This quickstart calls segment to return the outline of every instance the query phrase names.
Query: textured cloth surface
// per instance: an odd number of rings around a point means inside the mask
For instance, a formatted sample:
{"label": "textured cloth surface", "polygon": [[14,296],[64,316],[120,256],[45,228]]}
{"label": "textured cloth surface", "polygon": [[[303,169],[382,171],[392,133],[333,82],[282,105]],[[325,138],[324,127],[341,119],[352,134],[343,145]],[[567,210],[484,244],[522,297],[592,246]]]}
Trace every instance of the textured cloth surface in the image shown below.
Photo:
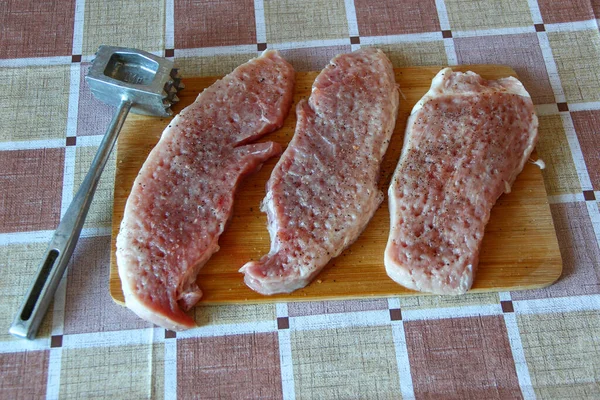
{"label": "textured cloth surface", "polygon": [[[0,399],[60,398],[345,399],[454,398],[467,399],[600,398],[600,42],[598,1],[516,0],[334,0],[166,0],[105,2],[100,0],[6,1],[0,3],[0,300]],[[531,94],[540,118],[540,140],[536,150],[547,166],[543,174],[564,265],[563,275],[557,283],[545,289],[516,292],[469,294],[459,297],[419,296],[384,299],[198,307],[192,312],[200,328],[178,334],[151,326],[111,300],[108,290],[110,235],[115,164],[114,153],[105,170],[72,261],[35,342],[20,341],[6,332],[35,274],[43,250],[84,177],[114,110],[93,98],[83,78],[99,44],[135,47],[173,58],[186,76],[211,76],[225,74],[266,48],[278,48],[298,71],[320,71],[334,55],[373,45],[385,51],[395,67],[424,65],[505,64],[513,67]]]}

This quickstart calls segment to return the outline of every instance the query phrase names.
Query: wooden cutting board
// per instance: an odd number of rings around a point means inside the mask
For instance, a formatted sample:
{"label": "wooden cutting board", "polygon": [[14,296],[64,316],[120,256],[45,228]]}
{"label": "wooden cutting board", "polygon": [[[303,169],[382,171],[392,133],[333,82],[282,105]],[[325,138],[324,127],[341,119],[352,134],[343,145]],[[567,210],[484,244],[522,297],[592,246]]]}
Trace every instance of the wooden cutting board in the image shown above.
{"label": "wooden cutting board", "polygon": [[[265,164],[261,171],[249,177],[239,186],[231,222],[219,241],[221,249],[208,262],[200,272],[198,283],[204,294],[200,304],[249,303],[378,297],[413,295],[417,292],[406,289],[389,279],[384,270],[383,255],[389,231],[389,214],[386,199],[358,240],[338,257],[330,262],[313,282],[305,288],[286,295],[263,296],[246,287],[238,270],[246,261],[258,259],[269,251],[270,241],[266,226],[266,217],[258,208],[265,194],[265,184],[277,160],[275,157]],[[494,208],[483,240],[479,269],[471,292],[499,291],[546,287],[557,280],[562,270],[562,262],[541,172],[537,166],[528,163],[514,184],[512,193],[502,196]],[[110,282],[110,293],[115,301],[122,304],[124,300],[115,260],[115,241],[125,204],[134,180],[147,155],[156,143],[170,119],[129,115],[118,141],[114,201]],[[413,106],[429,88],[431,80],[441,67],[395,68],[396,78],[402,93],[399,113],[393,137],[383,163],[379,186],[385,193],[400,155],[407,118]],[[283,128],[261,139],[279,142],[285,146],[293,136],[296,119],[294,109],[297,101],[310,95],[312,83],[318,72],[302,72],[297,74],[294,104]],[[174,109],[175,113],[194,101],[200,91],[214,82],[218,77],[184,78],[186,88],[180,94],[181,100]],[[489,79],[517,75],[510,67],[495,65],[473,65],[454,68],[461,71],[472,70]]]}

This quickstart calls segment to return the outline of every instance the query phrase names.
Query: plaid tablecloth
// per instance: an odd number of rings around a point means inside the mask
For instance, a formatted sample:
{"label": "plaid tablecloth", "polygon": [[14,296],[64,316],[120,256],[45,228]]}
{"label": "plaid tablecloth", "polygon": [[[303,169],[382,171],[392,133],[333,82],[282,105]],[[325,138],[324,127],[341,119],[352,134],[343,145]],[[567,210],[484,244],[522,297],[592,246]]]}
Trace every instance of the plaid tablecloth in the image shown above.
{"label": "plaid tablecloth", "polygon": [[[0,1],[0,399],[65,398],[230,398],[341,399],[456,398],[600,398],[600,66],[599,1],[517,0],[331,0],[126,0]],[[547,165],[543,173],[565,268],[562,278],[549,289],[447,297],[409,297],[371,300],[208,307],[196,308],[195,315],[201,328],[177,334],[154,327],[112,302],[108,292],[110,233],[115,158],[106,168],[74,257],[38,337],[31,342],[14,339],[6,331],[37,269],[41,254],[87,170],[113,110],[93,99],[83,79],[92,56],[100,44],[135,47],[173,58],[187,76],[224,74],[266,48],[278,48],[297,70],[320,70],[333,55],[368,45],[383,48],[396,66],[495,63],[512,65],[533,97],[541,122],[538,152]]]}

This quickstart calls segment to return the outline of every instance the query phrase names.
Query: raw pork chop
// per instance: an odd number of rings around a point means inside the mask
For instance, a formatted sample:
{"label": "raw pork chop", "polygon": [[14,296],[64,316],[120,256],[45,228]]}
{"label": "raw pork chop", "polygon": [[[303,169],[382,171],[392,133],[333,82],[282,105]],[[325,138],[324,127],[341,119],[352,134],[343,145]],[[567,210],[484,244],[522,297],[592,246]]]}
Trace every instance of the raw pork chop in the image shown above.
{"label": "raw pork chop", "polygon": [[415,106],[407,123],[403,151],[389,190],[389,205],[391,217],[391,230],[385,254],[386,271],[393,280],[408,288],[440,294],[461,294],[470,289],[478,262],[480,246],[491,209],[502,193],[508,193],[517,175],[521,172],[537,141],[538,122],[530,96],[519,81],[513,77],[488,82],[473,72],[461,73],[445,68],[433,80],[431,89]]}
{"label": "raw pork chop", "polygon": [[379,49],[363,49],[353,53],[336,56],[316,79],[308,102],[304,100],[299,103],[297,109],[298,120],[294,137],[276,166],[267,184],[267,194],[261,208],[268,214],[268,227],[271,238],[271,251],[257,262],[249,262],[239,270],[245,274],[245,282],[252,289],[263,294],[290,292],[307,285],[332,258],[337,256],[358,237],[384,198],[377,187],[380,165],[395,125],[399,96],[391,63]]}
{"label": "raw pork chop", "polygon": [[165,130],[140,171],[127,202],[117,241],[117,263],[127,307],[146,320],[170,329],[179,330],[195,326],[194,320],[184,313],[198,302],[202,294],[195,281],[200,269],[219,248],[218,240],[231,214],[235,189],[243,176],[260,168],[263,162],[281,152],[280,146],[273,142],[250,144],[253,140],[280,127],[291,106],[294,82],[294,70],[276,51],[266,51],[261,56],[242,65],[201,93],[193,104],[184,109]]}

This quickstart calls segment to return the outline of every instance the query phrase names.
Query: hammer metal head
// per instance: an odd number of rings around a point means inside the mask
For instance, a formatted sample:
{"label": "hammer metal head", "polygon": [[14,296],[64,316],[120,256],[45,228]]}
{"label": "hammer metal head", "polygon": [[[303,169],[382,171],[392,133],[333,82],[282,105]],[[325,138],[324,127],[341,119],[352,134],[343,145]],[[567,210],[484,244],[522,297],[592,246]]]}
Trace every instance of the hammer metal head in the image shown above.
{"label": "hammer metal head", "polygon": [[138,114],[158,116],[172,116],[171,106],[179,100],[176,93],[184,87],[172,61],[141,50],[120,47],[106,46],[100,46],[89,70],[86,80],[94,96],[101,101],[111,105],[118,106],[124,98],[133,102],[131,111]]}

